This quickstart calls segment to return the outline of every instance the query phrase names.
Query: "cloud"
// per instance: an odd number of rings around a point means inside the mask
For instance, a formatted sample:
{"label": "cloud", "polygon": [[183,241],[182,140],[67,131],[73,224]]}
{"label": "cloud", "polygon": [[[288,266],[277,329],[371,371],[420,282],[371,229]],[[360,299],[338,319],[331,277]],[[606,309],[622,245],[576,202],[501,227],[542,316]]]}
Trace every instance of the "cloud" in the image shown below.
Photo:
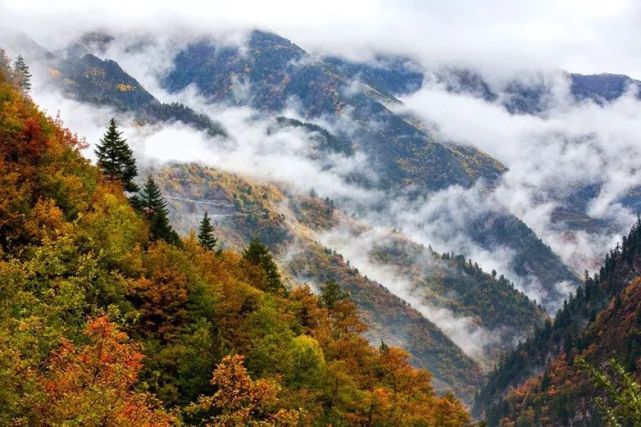
{"label": "cloud", "polygon": [[[510,169],[502,178],[494,192],[492,202],[506,207],[535,231],[568,264],[578,271],[597,267],[603,255],[628,229],[634,219],[634,212],[620,204],[620,199],[641,183],[640,163],[641,149],[638,139],[641,134],[641,102],[630,93],[603,107],[590,102],[572,104],[567,97],[567,81],[553,76],[544,79],[556,83],[551,92],[555,94],[550,100],[550,109],[544,116],[512,115],[499,105],[464,95],[448,93],[438,84],[428,84],[418,92],[405,98],[403,108],[430,122],[441,137],[474,146],[502,161]],[[612,226],[589,231],[570,230],[553,220],[557,207],[582,212],[597,220],[603,220]],[[596,194],[577,197],[577,193],[596,187]],[[589,202],[583,207],[577,202],[585,199]],[[473,203],[483,205],[483,200],[477,200]]]}
{"label": "cloud", "polygon": [[305,48],[320,54],[339,53],[353,57],[370,58],[374,52],[404,53],[415,57],[425,64],[443,63],[464,64],[496,70],[533,68],[550,69],[562,68],[582,72],[618,71],[641,77],[641,59],[637,54],[641,43],[637,37],[641,6],[633,0],[565,0],[517,1],[495,0],[486,1],[460,0],[454,2],[405,0],[391,2],[382,0],[324,1],[308,6],[295,0],[278,0],[267,2],[256,0],[239,0],[232,2],[220,0],[170,0],[161,2],[150,0],[97,0],[90,3],[80,0],[61,0],[54,3],[43,0],[4,0],[1,26],[13,26],[28,30],[39,40],[61,45],[80,32],[100,26],[122,30],[151,29],[160,34],[171,32],[189,34],[200,32],[220,34],[256,28],[273,30],[295,41]]}

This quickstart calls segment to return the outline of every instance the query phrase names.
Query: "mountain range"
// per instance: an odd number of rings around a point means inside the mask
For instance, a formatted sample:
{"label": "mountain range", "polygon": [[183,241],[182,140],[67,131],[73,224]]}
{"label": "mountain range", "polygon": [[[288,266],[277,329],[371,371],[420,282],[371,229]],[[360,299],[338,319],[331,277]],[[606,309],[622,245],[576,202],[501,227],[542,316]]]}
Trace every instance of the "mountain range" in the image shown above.
{"label": "mountain range", "polygon": [[[600,275],[585,282],[523,220],[494,199],[494,191],[509,168],[492,156],[468,144],[446,138],[429,123],[403,110],[403,99],[431,83],[449,93],[472,97],[504,109],[508,114],[541,117],[552,116],[559,97],[574,104],[589,103],[605,106],[627,96],[639,97],[637,81],[620,74],[582,75],[558,71],[553,78],[562,80],[565,90],[560,96],[548,76],[537,75],[495,83],[477,71],[461,68],[425,69],[409,58],[381,55],[366,63],[339,57],[317,57],[277,34],[256,30],[247,34],[242,44],[229,44],[207,36],[172,42],[168,65],[154,76],[156,87],[147,87],[110,54],[153,52],[157,47],[152,38],[95,32],[84,36],[63,49],[50,51],[23,37],[14,35],[2,41],[10,51],[23,52],[34,68],[42,67],[47,88],[84,104],[111,108],[114,114],[141,127],[187,126],[212,144],[244,143],[199,101],[218,108],[247,108],[259,120],[269,122],[269,134],[296,132],[305,139],[305,157],[322,169],[335,168],[341,181],[377,197],[365,199],[346,196],[331,198],[276,180],[266,181],[199,164],[171,164],[146,170],[156,178],[169,203],[172,221],[183,234],[195,229],[204,210],[214,217],[221,242],[238,251],[257,236],[277,255],[282,270],[292,282],[317,285],[334,278],[351,294],[369,328],[367,337],[374,345],[384,341],[408,349],[414,364],[431,370],[438,391],[452,391],[470,405],[476,393],[475,413],[495,425],[503,418],[536,415],[534,424],[555,404],[565,408],[559,423],[593,418],[591,406],[581,416],[571,412],[575,394],[560,403],[549,397],[521,398],[518,387],[538,388],[529,381],[543,371],[548,375],[600,338],[598,331],[622,310],[633,310],[631,281],[636,253],[627,247],[610,254]],[[493,206],[479,211],[474,204],[446,205],[417,222],[444,221],[486,253],[504,254],[506,271],[484,271],[457,241],[439,253],[408,228],[397,230],[390,211],[401,202],[420,206],[454,189],[473,192]],[[556,224],[571,233],[612,230],[615,224],[589,215],[588,203],[602,190],[599,182],[562,193],[552,216]],[[636,187],[619,197],[623,208],[638,209],[641,194]],[[367,167],[335,167],[341,161],[351,161],[363,155]],[[184,101],[189,90],[198,93],[198,102]],[[594,301],[585,295],[592,288],[602,289]],[[552,379],[564,378],[569,368],[564,368]],[[608,274],[617,269],[616,287]],[[621,303],[607,305],[612,298],[624,298]],[[549,318],[561,306],[553,323]],[[570,292],[579,292],[564,303]]]}

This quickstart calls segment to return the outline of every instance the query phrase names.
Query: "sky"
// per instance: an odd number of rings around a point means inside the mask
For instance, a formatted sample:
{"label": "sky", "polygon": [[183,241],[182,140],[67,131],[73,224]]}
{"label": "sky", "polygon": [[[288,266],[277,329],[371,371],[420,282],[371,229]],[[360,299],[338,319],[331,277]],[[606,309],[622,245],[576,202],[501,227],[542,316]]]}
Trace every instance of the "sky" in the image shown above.
{"label": "sky", "polygon": [[20,27],[29,31],[40,42],[57,43],[97,24],[107,24],[125,29],[135,29],[142,24],[162,30],[170,26],[185,31],[223,32],[240,28],[258,28],[269,29],[293,40],[304,48],[317,53],[339,53],[351,57],[366,58],[374,52],[402,52],[417,57],[424,63],[455,63],[490,69],[553,68],[585,73],[611,72],[622,73],[641,78],[641,39],[637,36],[641,20],[641,3],[633,0],[540,0],[536,1],[500,0],[477,1],[473,0],[444,1],[438,0],[330,0],[311,2],[288,0],[226,0],[164,0],[96,0],[89,2],[82,0],[0,0],[0,27]]}

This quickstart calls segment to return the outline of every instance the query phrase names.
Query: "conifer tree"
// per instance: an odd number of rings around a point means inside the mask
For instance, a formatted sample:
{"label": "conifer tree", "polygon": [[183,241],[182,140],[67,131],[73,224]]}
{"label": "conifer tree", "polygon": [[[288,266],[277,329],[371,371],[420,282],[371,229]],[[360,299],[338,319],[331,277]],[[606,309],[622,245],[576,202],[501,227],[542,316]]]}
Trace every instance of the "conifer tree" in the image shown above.
{"label": "conifer tree", "polygon": [[343,300],[349,297],[348,293],[342,290],[336,281],[330,278],[321,289],[321,301],[324,306],[329,309],[333,309],[338,302]]}
{"label": "conifer tree", "polygon": [[11,74],[10,63],[10,61],[4,49],[0,48],[0,76],[4,77],[5,79],[9,79]]}
{"label": "conifer tree", "polygon": [[135,192],[139,190],[138,186],[132,181],[137,175],[137,169],[133,153],[118,128],[113,117],[105,134],[96,148],[95,152],[98,158],[97,164],[102,170],[106,177],[111,180],[118,180],[122,183],[125,190],[129,192]]}
{"label": "conifer tree", "polygon": [[205,211],[204,215],[200,223],[198,236],[200,244],[205,248],[209,250],[214,250],[217,244],[217,240],[214,234],[214,229],[209,218],[207,211]]}
{"label": "conifer tree", "polygon": [[151,176],[149,176],[139,196],[136,200],[137,207],[142,211],[149,221],[150,231],[150,239],[155,240],[162,239],[172,244],[177,244],[180,242],[179,237],[169,222],[167,204],[163,197],[159,188]]}
{"label": "conifer tree", "polygon": [[253,238],[247,249],[243,253],[244,258],[253,264],[261,266],[266,278],[266,284],[269,291],[274,292],[278,292],[284,289],[278,268],[267,246],[266,246],[257,238]]}
{"label": "conifer tree", "polygon": [[20,54],[14,62],[13,71],[14,76],[18,84],[23,91],[28,92],[31,88],[31,78],[32,76],[26,63]]}

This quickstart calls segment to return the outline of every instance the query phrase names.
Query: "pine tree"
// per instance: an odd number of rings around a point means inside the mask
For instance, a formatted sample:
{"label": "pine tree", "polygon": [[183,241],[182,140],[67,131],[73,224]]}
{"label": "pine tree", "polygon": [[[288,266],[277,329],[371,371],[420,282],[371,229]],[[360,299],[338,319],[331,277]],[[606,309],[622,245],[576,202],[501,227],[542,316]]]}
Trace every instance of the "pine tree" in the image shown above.
{"label": "pine tree", "polygon": [[207,210],[205,212],[203,218],[200,223],[198,236],[200,244],[205,248],[209,250],[214,250],[217,244],[217,240],[214,234],[214,229],[208,216]]}
{"label": "pine tree", "polygon": [[1,76],[5,79],[10,80],[11,72],[10,65],[10,61],[4,49],[0,48],[0,76]]}
{"label": "pine tree", "polygon": [[338,302],[343,300],[349,297],[348,293],[342,290],[336,281],[330,278],[321,289],[321,301],[323,306],[331,310],[335,307]]}
{"label": "pine tree", "polygon": [[117,128],[116,123],[113,117],[105,134],[96,148],[95,153],[98,159],[97,163],[107,178],[111,180],[118,180],[122,183],[125,190],[129,192],[137,192],[140,188],[132,181],[137,175],[137,169],[134,157],[133,152],[127,144],[126,139],[122,138],[122,134]]}
{"label": "pine tree", "polygon": [[286,290],[283,286],[278,268],[267,246],[261,243],[258,238],[253,238],[247,249],[243,253],[243,257],[254,265],[260,265],[265,275],[267,288],[270,292],[278,292]]}
{"label": "pine tree", "polygon": [[162,239],[172,244],[179,244],[179,237],[169,222],[167,204],[163,197],[159,188],[151,176],[149,176],[139,196],[136,200],[136,207],[140,209],[148,219],[150,228],[150,239],[155,240]]}
{"label": "pine tree", "polygon": [[14,76],[18,84],[23,91],[28,92],[31,88],[31,78],[32,76],[26,63],[20,54],[14,62],[13,71]]}

